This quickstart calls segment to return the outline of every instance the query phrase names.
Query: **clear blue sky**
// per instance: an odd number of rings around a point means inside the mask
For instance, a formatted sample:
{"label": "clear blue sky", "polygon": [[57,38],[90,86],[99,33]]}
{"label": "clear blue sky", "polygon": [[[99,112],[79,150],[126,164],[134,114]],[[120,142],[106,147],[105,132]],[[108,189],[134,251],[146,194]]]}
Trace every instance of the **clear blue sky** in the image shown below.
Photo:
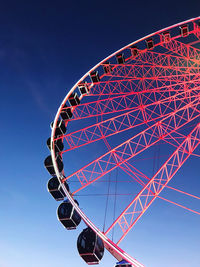
{"label": "clear blue sky", "polygon": [[[76,231],[66,231],[57,220],[56,215],[57,204],[46,190],[46,184],[49,176],[43,166],[43,162],[48,153],[45,143],[50,134],[49,124],[53,119],[60,104],[67,92],[80,77],[99,61],[123,46],[137,39],[162,28],[199,15],[200,5],[198,0],[186,1],[175,0],[164,1],[104,1],[43,1],[9,1],[1,1],[0,10],[0,53],[1,131],[1,175],[0,198],[0,267],[55,267],[59,266],[82,267],[87,266],[79,256],[76,247],[76,239],[84,224]],[[122,245],[129,252],[148,267],[200,267],[200,239],[199,216],[182,210],[158,199],[152,206],[141,221],[136,226],[133,232]],[[200,196],[200,184],[197,158],[192,158],[177,175],[175,180],[170,184]],[[115,261],[107,252],[99,266],[109,267],[114,265]],[[171,195],[171,199],[182,200],[180,196]],[[192,207],[198,209],[199,205],[196,201]]]}

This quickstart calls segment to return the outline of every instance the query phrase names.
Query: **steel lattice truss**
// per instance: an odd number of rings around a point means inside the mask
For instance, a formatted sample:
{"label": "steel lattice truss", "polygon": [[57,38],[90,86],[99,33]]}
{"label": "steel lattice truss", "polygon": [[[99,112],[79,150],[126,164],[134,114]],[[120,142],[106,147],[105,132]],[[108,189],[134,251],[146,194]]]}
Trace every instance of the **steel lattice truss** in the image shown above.
{"label": "steel lattice truss", "polygon": [[[124,62],[117,61],[115,54],[99,64],[91,71],[98,71],[99,80],[95,81],[90,79],[90,72],[72,89],[79,94],[80,83],[86,82],[89,93],[81,96],[81,104],[72,107],[73,117],[65,122],[69,129],[66,134],[54,139],[62,138],[66,148],[60,153],[63,159],[71,151],[79,151],[80,147],[90,150],[90,146],[101,141],[107,144],[103,154],[88,162],[69,175],[63,174],[62,182],[67,181],[77,181],[76,186],[72,192],[73,197],[87,188],[92,184],[100,180],[115,169],[119,169],[135,180],[141,187],[137,194],[127,206],[115,219],[104,232],[106,236],[115,228],[121,229],[120,238],[116,241],[118,245],[126,235],[160,193],[166,186],[186,160],[193,154],[200,142],[200,49],[198,49],[200,34],[199,20],[192,20],[188,25],[187,35],[179,34],[179,28],[174,26],[178,34],[174,34],[165,39],[162,31],[155,34],[153,47],[148,47],[148,37],[147,41],[147,49],[144,45],[146,40],[136,43],[137,49],[131,44],[120,51],[124,56]],[[162,164],[152,177],[147,179],[142,170],[135,167],[133,162],[134,158],[154,147],[158,143],[168,144],[171,153]],[[68,98],[66,98],[61,107],[59,112],[63,112],[67,109],[66,105]],[[122,135],[126,138],[121,142],[115,143],[111,141],[120,139]],[[70,131],[70,123],[79,126],[74,130]],[[106,67],[110,67],[107,72],[103,71]]]}

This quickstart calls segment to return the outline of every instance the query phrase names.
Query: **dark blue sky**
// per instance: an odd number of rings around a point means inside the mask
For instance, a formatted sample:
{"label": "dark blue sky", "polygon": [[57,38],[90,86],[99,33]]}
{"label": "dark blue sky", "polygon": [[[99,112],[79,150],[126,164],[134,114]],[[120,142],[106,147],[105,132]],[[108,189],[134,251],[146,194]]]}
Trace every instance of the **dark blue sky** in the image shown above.
{"label": "dark blue sky", "polygon": [[[50,134],[49,124],[54,117],[58,107],[67,92],[79,78],[93,66],[105,57],[127,44],[157,30],[190,18],[199,16],[200,4],[198,0],[186,1],[127,1],[45,1],[1,1],[0,10],[0,53],[1,131],[1,172],[0,203],[1,216],[0,225],[0,249],[1,253],[0,267],[56,267],[65,262],[64,266],[76,267],[85,265],[79,257],[76,251],[76,239],[78,232],[67,233],[57,221],[55,213],[57,206],[46,191],[46,183],[49,177],[43,166],[43,161],[48,153],[45,143]],[[150,257],[151,249],[145,254],[143,262],[149,267],[161,267],[170,266],[163,263],[163,254],[156,264],[155,256]],[[115,263],[110,256],[106,256],[101,266],[108,267]],[[138,224],[135,236],[143,236],[145,222],[142,229]],[[138,244],[137,255],[142,259],[142,244]],[[183,229],[187,230],[191,214],[182,216],[188,223]],[[186,265],[182,263],[181,267],[188,267],[189,258],[193,257],[191,250]],[[195,233],[191,231],[189,237],[192,244]],[[197,229],[197,220],[195,216],[193,228]],[[199,262],[194,261],[193,267],[200,266]],[[149,246],[155,240],[146,240]],[[180,259],[182,252],[177,249],[177,253]],[[183,230],[178,234],[178,238],[182,238]],[[170,267],[180,266],[178,261]],[[174,227],[178,229],[179,217]],[[196,239],[194,247],[200,247]],[[168,245],[162,245],[163,249],[168,249]],[[170,212],[166,211],[165,216],[170,216]],[[186,254],[188,246],[186,246],[184,254]],[[176,258],[176,252],[171,258]],[[155,247],[151,250],[161,249]],[[161,242],[157,236],[157,242]],[[130,246],[132,241],[128,240]]]}

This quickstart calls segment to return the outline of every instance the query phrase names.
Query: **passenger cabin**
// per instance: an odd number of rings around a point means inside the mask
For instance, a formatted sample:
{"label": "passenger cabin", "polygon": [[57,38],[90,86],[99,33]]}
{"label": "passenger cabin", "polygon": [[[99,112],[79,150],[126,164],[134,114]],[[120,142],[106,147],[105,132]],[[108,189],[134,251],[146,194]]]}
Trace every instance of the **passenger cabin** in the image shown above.
{"label": "passenger cabin", "polygon": [[69,96],[68,100],[71,106],[76,106],[80,104],[80,100],[77,93],[73,93]]}
{"label": "passenger cabin", "polygon": [[116,263],[115,267],[133,267],[133,265],[124,260],[121,261]]}
{"label": "passenger cabin", "polygon": [[[70,200],[67,200],[65,201],[59,205],[58,210],[57,208],[57,213],[59,221],[62,223],[65,228],[69,230],[76,229],[76,227],[80,224],[81,220],[81,218],[80,216],[73,206],[69,201]],[[75,201],[77,204],[78,206],[78,203],[75,199]]]}
{"label": "passenger cabin", "polygon": [[181,25],[180,28],[180,33],[182,37],[185,37],[189,35],[189,29],[187,24],[183,24],[185,25]]}
{"label": "passenger cabin", "polygon": [[[62,187],[60,184],[60,183],[57,177],[55,176],[51,178],[50,178],[47,185],[47,188],[49,192],[53,197],[56,201],[64,200],[64,199],[66,196]],[[65,186],[65,187],[67,191],[69,191],[69,187],[66,181],[65,183],[62,184]]]}
{"label": "passenger cabin", "polygon": [[146,43],[147,49],[153,49],[154,47],[154,42],[152,38],[150,38],[146,40]]}
{"label": "passenger cabin", "polygon": [[62,108],[66,108],[62,110],[60,114],[60,115],[62,119],[63,120],[65,120],[63,121],[71,119],[73,115],[71,109],[71,107],[65,106]]}
{"label": "passenger cabin", "polygon": [[[57,175],[55,174],[55,170],[53,164],[51,155],[50,155],[45,159],[44,164],[48,172],[53,176]],[[60,157],[61,156],[57,156],[56,160],[59,172],[61,172],[63,169],[63,163]]]}
{"label": "passenger cabin", "polygon": [[171,40],[171,36],[169,31],[166,31],[162,33],[163,41],[166,43],[170,41]]}
{"label": "passenger cabin", "polygon": [[[65,134],[66,132],[66,128],[65,124],[63,120],[58,120],[57,122],[57,126],[55,130],[55,136],[54,134],[55,138],[56,138],[60,136]],[[54,122],[51,122],[50,126],[52,130]]]}
{"label": "passenger cabin", "polygon": [[87,94],[88,94],[90,90],[87,84],[87,82],[81,82],[83,83],[79,83],[78,86],[79,90],[82,95]]}
{"label": "passenger cabin", "polygon": [[124,54],[122,53],[116,55],[117,63],[120,64],[124,64],[125,62]]}
{"label": "passenger cabin", "polygon": [[139,50],[138,52],[138,47],[134,45],[130,47],[132,56],[135,57],[137,54],[138,56]]}
{"label": "passenger cabin", "polygon": [[[56,153],[60,152],[64,149],[64,145],[62,141],[62,139],[58,139],[54,141],[54,149]],[[51,152],[51,137],[47,139],[47,146]]]}
{"label": "passenger cabin", "polygon": [[78,251],[80,255],[83,259],[88,265],[97,264],[98,264],[101,259],[102,259],[104,252],[104,246],[103,242],[100,237],[98,237],[94,231],[90,228],[89,227],[85,229],[84,229],[79,236],[77,241],[77,245]]}
{"label": "passenger cabin", "polygon": [[110,63],[107,61],[103,63],[103,67],[105,75],[106,74],[110,74],[112,70]]}
{"label": "passenger cabin", "polygon": [[92,71],[90,74],[91,81],[94,83],[96,83],[100,81],[100,77],[99,76],[98,71]]}

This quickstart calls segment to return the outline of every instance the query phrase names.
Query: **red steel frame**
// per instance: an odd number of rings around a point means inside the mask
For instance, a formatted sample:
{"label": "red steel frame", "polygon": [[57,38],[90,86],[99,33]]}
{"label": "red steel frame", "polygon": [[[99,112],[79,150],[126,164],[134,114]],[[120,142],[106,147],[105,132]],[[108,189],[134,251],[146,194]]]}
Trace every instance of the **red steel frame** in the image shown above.
{"label": "red steel frame", "polygon": [[[88,96],[81,95],[80,99],[84,98],[89,101],[72,108],[73,116],[72,121],[100,117],[101,121],[67,134],[61,137],[65,143],[65,149],[60,156],[67,152],[100,140],[104,140],[109,151],[67,177],[58,172],[54,149],[54,142],[51,143],[51,153],[57,177],[58,177],[62,186],[64,181],[76,178],[81,185],[71,194],[63,187],[67,196],[86,224],[92,228],[103,240],[106,248],[119,260],[124,259],[136,267],[144,266],[124,252],[118,245],[161,192],[183,164],[194,152],[200,143],[200,51],[192,45],[199,42],[200,34],[199,17],[177,24],[147,36],[119,50],[99,63],[81,78],[70,91],[62,103],[55,117],[55,122],[59,119],[60,114],[65,108],[64,106],[72,92],[76,91],[80,82],[87,81],[87,85],[90,90]],[[142,189],[104,233],[98,229],[75,203],[73,197],[76,193],[82,190],[108,173],[118,167],[132,177],[142,185]],[[129,160],[162,140],[176,148],[152,178],[145,181],[145,175],[130,164]],[[106,138],[137,127],[143,125],[144,129],[116,147],[111,148]],[[107,60],[111,60],[112,73],[100,73],[100,82],[92,83],[88,78],[91,71],[100,69]],[[132,45],[139,44],[145,40],[155,37],[160,40],[154,44],[155,50],[139,49],[136,56],[131,55]],[[162,37],[162,33],[177,28],[185,24],[189,24],[188,37],[184,37],[179,34],[172,36],[169,41],[165,42]],[[121,230],[120,239],[114,244],[108,237],[108,233],[117,225]],[[112,58],[120,52],[124,52],[127,56],[124,64],[116,64]],[[194,127],[185,135],[180,130],[194,121]],[[54,123],[51,138],[55,141],[54,135],[56,122]],[[190,41],[189,37],[195,37],[197,41]],[[103,116],[111,116],[103,120]],[[156,50],[160,48],[161,52]]]}
{"label": "red steel frame", "polygon": [[144,213],[150,205],[156,198],[172,178],[187,159],[200,143],[200,122],[180,145],[166,162],[162,166],[158,171],[152,178],[144,187],[127,207],[109,228],[105,233],[106,234],[118,223],[122,230],[123,234],[117,243],[118,245],[133,226]]}

